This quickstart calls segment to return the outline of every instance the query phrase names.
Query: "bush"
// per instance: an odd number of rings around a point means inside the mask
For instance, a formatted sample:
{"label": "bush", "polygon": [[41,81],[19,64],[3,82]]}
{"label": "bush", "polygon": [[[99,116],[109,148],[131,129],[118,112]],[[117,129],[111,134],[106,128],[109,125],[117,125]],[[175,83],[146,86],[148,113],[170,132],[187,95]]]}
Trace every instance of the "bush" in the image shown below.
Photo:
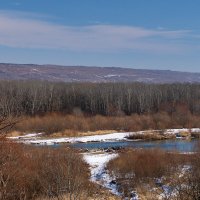
{"label": "bush", "polygon": [[24,132],[44,132],[48,134],[62,132],[73,133],[80,132],[95,131],[104,130],[127,131],[132,131],[149,130],[156,129],[179,128],[183,128],[200,127],[200,116],[189,116],[185,125],[181,122],[180,122],[178,116],[177,119],[175,113],[172,118],[168,113],[161,112],[161,113],[145,115],[139,115],[135,114],[130,116],[105,116],[97,115],[93,116],[79,115],[76,114],[72,115],[64,115],[57,113],[49,113],[43,116],[32,116],[34,117],[26,116],[22,117],[20,122],[15,126],[14,130]]}
{"label": "bush", "polygon": [[115,177],[117,182],[119,186],[119,190],[126,196],[128,196],[132,190],[133,192],[137,188],[145,185],[154,183],[156,178],[162,178],[163,176],[167,177],[174,173],[178,171],[180,165],[182,165],[188,162],[188,156],[174,153],[168,153],[162,150],[156,149],[143,150],[139,149],[140,150],[129,150],[121,153],[118,157],[113,160],[109,161],[108,167],[110,174]]}
{"label": "bush", "polygon": [[41,197],[46,198],[61,197],[68,199],[85,199],[87,195],[91,192],[91,184],[89,181],[89,177],[87,165],[83,161],[80,155],[77,154],[71,150],[62,148],[56,148],[56,149],[45,147],[32,147],[19,144],[11,143],[7,141],[1,141],[0,150],[0,199],[5,200],[18,200],[35,199]]}

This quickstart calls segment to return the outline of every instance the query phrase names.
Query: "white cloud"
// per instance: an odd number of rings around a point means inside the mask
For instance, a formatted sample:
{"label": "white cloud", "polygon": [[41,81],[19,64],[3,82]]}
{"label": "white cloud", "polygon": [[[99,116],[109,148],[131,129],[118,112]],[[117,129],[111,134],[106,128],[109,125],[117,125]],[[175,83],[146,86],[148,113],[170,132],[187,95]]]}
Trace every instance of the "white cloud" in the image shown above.
{"label": "white cloud", "polygon": [[141,51],[168,52],[180,52],[184,47],[177,42],[182,38],[186,37],[191,32],[186,30],[181,30],[169,31],[162,29],[158,29],[152,30],[139,27],[130,26],[102,25],[79,26],[78,27],[59,25],[51,23],[35,18],[31,14],[30,18],[26,12],[26,14],[20,13],[14,13],[3,11],[0,14],[0,45],[21,48],[48,48],[65,49],[75,51],[94,51],[98,52],[101,51],[105,52],[127,50]]}

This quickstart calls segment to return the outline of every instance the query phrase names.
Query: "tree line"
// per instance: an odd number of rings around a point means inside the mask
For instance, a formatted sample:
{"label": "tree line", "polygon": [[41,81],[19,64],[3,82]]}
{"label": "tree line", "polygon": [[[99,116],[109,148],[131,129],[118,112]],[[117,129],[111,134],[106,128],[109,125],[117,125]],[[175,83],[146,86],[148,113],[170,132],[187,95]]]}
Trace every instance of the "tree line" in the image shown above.
{"label": "tree line", "polygon": [[160,111],[171,113],[179,108],[187,110],[193,114],[200,114],[200,84],[192,84],[188,83],[182,84],[178,83],[170,84],[156,84],[134,83],[60,83],[41,81],[0,81],[0,109],[1,115],[41,115],[50,112],[59,112],[67,114],[83,112],[92,115],[98,114],[108,116],[115,116],[124,114],[126,115],[137,114],[156,113]]}

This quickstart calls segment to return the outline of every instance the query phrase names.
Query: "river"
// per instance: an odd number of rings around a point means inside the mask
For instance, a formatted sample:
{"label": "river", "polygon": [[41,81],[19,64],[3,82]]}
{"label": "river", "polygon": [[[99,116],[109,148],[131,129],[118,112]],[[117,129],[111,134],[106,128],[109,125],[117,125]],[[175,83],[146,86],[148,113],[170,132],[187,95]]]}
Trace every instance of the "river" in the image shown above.
{"label": "river", "polygon": [[91,150],[94,149],[100,149],[119,148],[127,148],[125,147],[132,148],[160,148],[165,150],[170,151],[174,150],[182,152],[194,152],[199,140],[194,140],[196,139],[190,140],[177,139],[175,140],[169,140],[149,141],[141,141],[143,140],[137,141],[123,141],[103,142],[98,142],[82,143],[78,143],[72,144],[73,147],[78,148]]}

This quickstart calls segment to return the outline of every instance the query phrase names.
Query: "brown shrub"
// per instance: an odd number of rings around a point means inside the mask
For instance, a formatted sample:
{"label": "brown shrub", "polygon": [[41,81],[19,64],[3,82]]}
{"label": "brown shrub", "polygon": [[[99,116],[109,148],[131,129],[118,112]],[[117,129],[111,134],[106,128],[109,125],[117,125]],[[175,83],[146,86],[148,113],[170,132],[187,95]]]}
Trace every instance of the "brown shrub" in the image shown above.
{"label": "brown shrub", "polygon": [[171,134],[162,134],[162,131],[147,131],[149,132],[145,132],[140,134],[135,133],[137,134],[130,134],[127,138],[131,140],[155,140],[153,141],[158,140],[173,139],[176,137],[175,135]]}
{"label": "brown shrub", "polygon": [[130,116],[103,116],[99,115],[93,116],[84,116],[82,113],[78,115],[76,110],[76,114],[72,115],[64,115],[57,113],[49,113],[43,116],[34,116],[32,117],[28,116],[24,116],[20,122],[16,125],[14,130],[24,132],[44,132],[48,134],[60,132],[66,132],[66,130],[74,132],[82,132],[102,130],[130,131],[150,130],[155,129],[180,128],[200,127],[200,116],[189,115],[187,118],[182,119],[180,113],[176,115],[174,112],[172,117],[165,112],[158,113],[154,114],[147,114],[139,115],[135,114]]}
{"label": "brown shrub", "polygon": [[56,197],[61,199],[61,196],[66,199],[85,199],[85,196],[82,198],[83,195],[89,195],[91,188],[91,184],[89,181],[88,169],[86,164],[82,160],[80,156],[71,150],[67,149],[59,148],[35,147],[26,146],[19,144],[11,143],[7,141],[1,141],[0,150],[0,199],[5,200],[10,200],[14,199],[16,200],[35,199],[41,197],[49,198]]}
{"label": "brown shrub", "polygon": [[188,156],[174,153],[168,153],[162,150],[156,149],[143,150],[129,150],[121,153],[119,157],[109,162],[108,167],[111,175],[115,177],[117,182],[119,186],[120,191],[124,193],[127,197],[131,191],[135,190],[135,188],[145,184],[153,182],[155,178],[160,178],[164,176],[169,176],[177,171],[181,165],[185,164],[189,162]]}

